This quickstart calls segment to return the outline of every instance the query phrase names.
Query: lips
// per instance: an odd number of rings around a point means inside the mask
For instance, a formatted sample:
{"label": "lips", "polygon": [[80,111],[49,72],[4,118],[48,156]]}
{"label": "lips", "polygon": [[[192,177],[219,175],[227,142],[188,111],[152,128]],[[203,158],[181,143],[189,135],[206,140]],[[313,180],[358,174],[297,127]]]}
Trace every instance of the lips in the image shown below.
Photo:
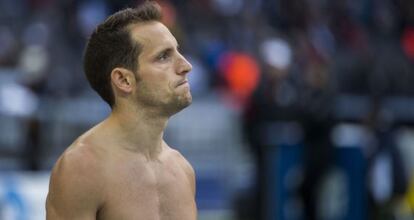
{"label": "lips", "polygon": [[184,80],[177,83],[176,87],[178,87],[189,82],[188,81],[187,79]]}

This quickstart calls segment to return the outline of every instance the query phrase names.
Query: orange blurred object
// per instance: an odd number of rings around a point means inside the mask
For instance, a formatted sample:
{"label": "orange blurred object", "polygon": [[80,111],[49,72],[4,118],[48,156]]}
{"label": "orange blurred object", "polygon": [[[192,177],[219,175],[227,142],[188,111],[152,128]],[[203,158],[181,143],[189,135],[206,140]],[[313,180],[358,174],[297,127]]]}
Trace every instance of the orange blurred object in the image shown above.
{"label": "orange blurred object", "polygon": [[229,90],[232,95],[242,104],[248,99],[253,92],[257,86],[259,81],[260,75],[260,70],[259,66],[256,61],[253,57],[247,54],[239,52],[228,52],[223,55],[220,62],[220,69],[223,76],[226,81]]}

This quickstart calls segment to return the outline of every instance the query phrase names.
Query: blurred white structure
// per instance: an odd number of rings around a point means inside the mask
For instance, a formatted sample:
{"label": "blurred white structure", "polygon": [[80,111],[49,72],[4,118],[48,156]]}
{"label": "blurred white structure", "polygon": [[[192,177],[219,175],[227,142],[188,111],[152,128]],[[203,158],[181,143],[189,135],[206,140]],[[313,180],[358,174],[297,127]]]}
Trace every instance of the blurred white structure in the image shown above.
{"label": "blurred white structure", "polygon": [[45,203],[48,190],[49,174],[48,172],[38,172],[34,173],[28,172],[5,172],[0,174],[0,219],[7,220],[43,220],[46,218],[45,211]]}

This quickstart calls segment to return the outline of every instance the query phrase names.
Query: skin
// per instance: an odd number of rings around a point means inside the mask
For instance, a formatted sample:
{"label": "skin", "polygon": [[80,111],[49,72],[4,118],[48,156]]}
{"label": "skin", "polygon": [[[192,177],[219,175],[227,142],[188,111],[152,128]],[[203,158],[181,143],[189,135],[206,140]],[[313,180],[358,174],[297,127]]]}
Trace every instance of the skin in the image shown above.
{"label": "skin", "polygon": [[195,201],[195,183],[194,170],[185,158],[177,151],[169,147],[163,140],[163,133],[169,117],[189,105],[192,100],[189,83],[185,81],[192,65],[179,53],[177,42],[168,29],[160,22],[153,21],[129,26],[131,37],[143,45],[143,50],[137,59],[139,64],[138,72],[116,67],[111,74],[111,81],[115,97],[115,106],[109,117],[79,137],[58,159],[52,172],[46,206],[47,220],[90,220],[95,219],[110,220],[197,220],[197,213]]}

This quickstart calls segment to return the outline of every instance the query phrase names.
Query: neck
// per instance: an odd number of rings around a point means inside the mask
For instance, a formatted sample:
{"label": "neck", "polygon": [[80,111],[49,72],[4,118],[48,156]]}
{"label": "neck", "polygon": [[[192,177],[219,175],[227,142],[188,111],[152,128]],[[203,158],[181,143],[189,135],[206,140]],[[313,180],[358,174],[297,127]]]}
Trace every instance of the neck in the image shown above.
{"label": "neck", "polygon": [[164,129],[166,128],[169,117],[157,113],[153,111],[144,110],[145,108],[140,109],[122,108],[118,108],[113,110],[110,116],[104,121],[113,132],[114,137],[120,147],[127,150],[143,154],[147,159],[153,159],[157,157],[161,151],[163,146],[163,137]]}

